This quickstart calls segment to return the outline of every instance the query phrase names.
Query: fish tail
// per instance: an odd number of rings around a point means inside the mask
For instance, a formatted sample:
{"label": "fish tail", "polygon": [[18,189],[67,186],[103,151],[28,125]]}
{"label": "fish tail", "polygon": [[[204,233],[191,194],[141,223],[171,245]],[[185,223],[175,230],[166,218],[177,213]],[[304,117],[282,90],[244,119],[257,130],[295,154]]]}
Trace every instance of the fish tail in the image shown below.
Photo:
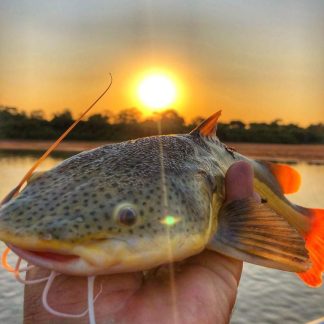
{"label": "fish tail", "polygon": [[322,274],[324,270],[324,209],[310,209],[301,207],[297,207],[300,212],[306,216],[310,217],[311,223],[310,229],[305,236],[306,245],[305,246],[309,253],[309,257],[311,262],[311,267],[305,272],[297,273],[298,277],[304,282],[308,285],[312,287],[318,287],[322,285]]}
{"label": "fish tail", "polygon": [[308,252],[311,265],[307,271],[297,273],[300,279],[306,284],[312,287],[318,287],[322,285],[322,274],[324,271],[324,209],[312,209],[294,205],[285,198],[284,194],[289,194],[298,191],[301,181],[300,175],[292,167],[285,165],[269,163],[269,162],[258,161],[254,165],[256,174],[255,183],[257,191],[263,198],[267,198],[269,206],[279,214],[284,216],[287,221],[302,235],[305,241],[305,246]]}

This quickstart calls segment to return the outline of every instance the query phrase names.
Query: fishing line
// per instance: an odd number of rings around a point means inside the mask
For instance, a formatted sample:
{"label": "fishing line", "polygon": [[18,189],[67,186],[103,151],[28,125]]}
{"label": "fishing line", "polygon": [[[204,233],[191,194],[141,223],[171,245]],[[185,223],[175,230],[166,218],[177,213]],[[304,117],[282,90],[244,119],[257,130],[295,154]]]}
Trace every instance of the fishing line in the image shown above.
{"label": "fishing line", "polygon": [[95,318],[94,304],[94,300],[93,296],[94,288],[95,276],[89,276],[88,279],[88,302],[89,318],[89,322],[90,324],[94,324],[96,323]]}
{"label": "fishing line", "polygon": [[51,271],[50,275],[46,284],[43,291],[42,296],[42,302],[44,307],[47,311],[53,315],[58,316],[69,318],[78,318],[82,317],[86,315],[88,311],[88,309],[83,312],[79,314],[71,314],[59,312],[55,310],[50,306],[49,305],[47,299],[48,299],[48,295],[50,288],[53,283],[55,278],[56,278],[57,274],[55,271]]}
{"label": "fishing line", "polygon": [[[93,289],[92,292],[92,310],[88,311],[90,310],[88,308],[83,312],[79,314],[72,314],[60,312],[55,310],[49,305],[47,300],[50,288],[53,283],[55,278],[59,275],[55,271],[51,271],[50,275],[42,293],[42,302],[44,307],[47,311],[53,315],[68,318],[80,318],[85,316],[89,312],[90,316],[90,311],[91,311],[92,313],[94,308],[93,306],[99,296],[102,292],[102,285],[100,286],[100,290],[97,294],[93,300]],[[88,282],[88,295],[89,293],[89,280]],[[91,324],[95,324],[95,322],[91,322]],[[90,281],[90,285],[91,287],[91,283]]]}
{"label": "fishing line", "polygon": [[15,279],[19,282],[26,285],[29,285],[41,283],[46,281],[50,278],[48,277],[50,276],[42,278],[33,280],[29,280],[23,279],[20,277],[20,272],[25,272],[31,268],[35,266],[26,267],[25,269],[19,269],[22,259],[23,258],[19,257],[16,264],[14,275],[15,275]]}

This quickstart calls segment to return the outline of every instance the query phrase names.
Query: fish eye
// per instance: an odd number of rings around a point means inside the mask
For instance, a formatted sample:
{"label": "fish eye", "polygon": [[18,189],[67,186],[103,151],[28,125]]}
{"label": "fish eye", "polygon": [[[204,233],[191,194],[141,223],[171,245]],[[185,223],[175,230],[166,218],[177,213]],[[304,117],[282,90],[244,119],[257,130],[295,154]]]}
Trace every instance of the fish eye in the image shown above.
{"label": "fish eye", "polygon": [[119,223],[123,225],[130,226],[134,225],[137,221],[137,214],[135,209],[129,206],[125,207],[125,206],[121,208],[118,211],[116,216]]}

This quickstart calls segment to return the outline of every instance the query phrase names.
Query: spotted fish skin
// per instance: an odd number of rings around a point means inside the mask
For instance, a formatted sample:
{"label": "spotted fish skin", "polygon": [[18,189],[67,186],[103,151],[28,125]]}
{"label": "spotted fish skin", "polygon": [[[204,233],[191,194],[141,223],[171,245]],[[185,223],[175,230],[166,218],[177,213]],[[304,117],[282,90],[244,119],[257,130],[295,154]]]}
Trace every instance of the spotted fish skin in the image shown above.
{"label": "spotted fish skin", "polygon": [[[221,112],[217,112],[204,121],[188,135],[156,136],[105,146],[73,156],[47,172],[33,177],[23,191],[15,198],[0,207],[0,240],[6,243],[16,254],[32,264],[62,273],[84,276],[147,270],[163,264],[181,260],[198,253],[206,248],[240,260],[287,271],[296,272],[305,283],[313,287],[321,286],[322,280],[324,246],[317,244],[324,241],[324,210],[299,207],[288,201],[284,194],[297,191],[300,183],[299,175],[288,166],[276,165],[248,159],[221,143],[216,135],[217,121]],[[240,160],[248,161],[254,170],[254,189],[263,199],[261,204],[250,198],[229,202],[224,201],[224,181],[227,170],[234,162]]]}
{"label": "spotted fish skin", "polygon": [[[16,236],[35,237],[45,240],[56,240],[70,242],[82,242],[113,237],[129,240],[133,237],[143,237],[153,239],[159,233],[165,233],[164,217],[169,215],[182,219],[167,230],[187,235],[206,233],[210,225],[211,200],[217,185],[222,193],[221,183],[225,172],[215,160],[210,159],[211,149],[203,140],[191,135],[176,135],[174,136],[157,136],[108,145],[78,154],[64,161],[56,167],[46,172],[30,183],[17,198],[8,203],[0,209],[0,229]],[[118,208],[131,207],[137,215],[136,223],[132,226],[125,226],[118,221]],[[226,152],[229,161],[234,160]],[[219,142],[219,149],[224,149]],[[221,194],[217,200],[222,201]]]}

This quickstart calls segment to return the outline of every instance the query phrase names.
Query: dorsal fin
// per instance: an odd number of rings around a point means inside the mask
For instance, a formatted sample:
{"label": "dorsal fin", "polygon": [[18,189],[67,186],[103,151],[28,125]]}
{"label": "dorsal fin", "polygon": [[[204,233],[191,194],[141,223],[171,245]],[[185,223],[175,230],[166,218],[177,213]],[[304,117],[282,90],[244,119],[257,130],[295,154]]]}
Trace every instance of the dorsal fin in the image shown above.
{"label": "dorsal fin", "polygon": [[262,163],[267,167],[276,179],[280,186],[284,194],[289,194],[294,193],[298,191],[301,183],[301,177],[299,173],[294,169],[288,165],[282,164],[273,163],[267,162]]}
{"label": "dorsal fin", "polygon": [[192,131],[191,130],[190,134],[198,134],[204,137],[216,136],[217,124],[218,120],[221,114],[221,110],[220,110],[205,120],[198,126]]}

